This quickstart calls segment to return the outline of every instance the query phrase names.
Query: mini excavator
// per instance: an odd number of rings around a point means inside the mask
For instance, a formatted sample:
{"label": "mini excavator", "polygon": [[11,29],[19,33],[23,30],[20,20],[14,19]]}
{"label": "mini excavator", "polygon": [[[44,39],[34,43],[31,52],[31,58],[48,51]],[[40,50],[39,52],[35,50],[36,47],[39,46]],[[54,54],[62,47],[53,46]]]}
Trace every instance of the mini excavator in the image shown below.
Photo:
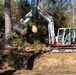
{"label": "mini excavator", "polygon": [[[75,48],[76,40],[76,29],[68,27],[69,28],[59,28],[57,34],[57,36],[55,36],[54,25],[53,17],[46,12],[45,10],[40,7],[40,0],[38,0],[37,5],[36,3],[33,10],[32,10],[27,14],[26,14],[24,18],[19,21],[22,22],[23,22],[27,25],[26,23],[30,23],[28,22],[35,16],[36,16],[37,13],[41,15],[45,20],[46,18],[46,20],[48,23],[48,32],[49,46],[47,47],[43,47],[42,50],[44,51],[59,52],[63,52],[61,53],[68,52],[76,52],[76,46]],[[24,28],[19,24],[15,24],[13,28],[15,30],[21,33],[22,35],[23,31],[26,35],[27,31],[27,28],[22,29]]]}

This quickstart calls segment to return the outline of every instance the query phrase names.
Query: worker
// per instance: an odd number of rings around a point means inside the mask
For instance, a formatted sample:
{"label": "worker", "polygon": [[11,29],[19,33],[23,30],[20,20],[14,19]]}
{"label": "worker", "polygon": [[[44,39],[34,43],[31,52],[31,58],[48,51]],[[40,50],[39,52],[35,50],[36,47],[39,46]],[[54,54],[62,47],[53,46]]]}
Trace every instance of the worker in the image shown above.
{"label": "worker", "polygon": [[67,40],[66,34],[64,37],[64,44],[66,44]]}

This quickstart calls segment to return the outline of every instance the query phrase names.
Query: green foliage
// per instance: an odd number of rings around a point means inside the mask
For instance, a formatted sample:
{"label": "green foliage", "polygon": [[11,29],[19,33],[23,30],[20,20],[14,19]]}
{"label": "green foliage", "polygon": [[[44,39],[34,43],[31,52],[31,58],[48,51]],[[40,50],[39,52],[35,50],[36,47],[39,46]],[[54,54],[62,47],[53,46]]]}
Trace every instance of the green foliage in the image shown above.
{"label": "green foliage", "polygon": [[72,27],[76,29],[76,24],[73,26]]}
{"label": "green foliage", "polygon": [[[48,12],[53,14],[53,17],[54,17],[54,22],[55,22],[56,26],[58,29],[59,27],[64,27],[67,26],[68,21],[67,20],[68,20],[68,16],[70,16],[70,15],[68,15],[68,9],[70,5],[69,5],[70,4],[68,0],[60,0],[58,1],[58,0],[48,0]],[[61,23],[59,23],[60,21]],[[56,20],[58,20],[56,21]],[[68,16],[67,15],[68,15]],[[59,24],[58,24],[59,23]]]}
{"label": "green foliage", "polygon": [[17,2],[11,1],[11,3],[12,9],[11,7],[12,15],[11,13],[12,17],[12,21],[13,25],[18,21],[20,21],[20,19],[22,19],[30,10],[30,6],[27,4],[28,3],[21,0],[20,1],[16,3]]}
{"label": "green foliage", "polygon": [[20,26],[21,24],[25,29],[27,26],[24,22],[20,22]]}
{"label": "green foliage", "polygon": [[[20,54],[21,52],[15,50],[15,51],[12,51],[6,56],[5,60],[11,68],[12,67],[16,69],[21,69],[21,68],[25,68],[25,65],[26,65],[26,59],[29,58],[27,57],[27,54],[25,56]],[[27,58],[26,58],[27,57]]]}
{"label": "green foliage", "polygon": [[61,9],[60,9],[55,12],[54,13],[54,19],[55,29],[57,33],[58,28],[63,27],[68,27],[69,25],[70,18],[69,17],[70,15],[65,11],[67,10]]}
{"label": "green foliage", "polygon": [[69,7],[69,1],[67,0],[58,0],[60,1],[56,0],[49,0],[48,5],[48,10],[46,10],[50,13],[52,13],[54,21],[55,29],[56,34],[58,29],[58,28],[63,27],[68,27],[70,19],[69,16],[70,18],[71,14],[70,16],[67,10]]}
{"label": "green foliage", "polygon": [[6,61],[9,65],[10,66],[14,66],[15,56],[16,58],[17,54],[11,52],[7,57],[5,60],[6,60]]}
{"label": "green foliage", "polygon": [[19,21],[21,17],[20,17],[19,13],[20,13],[18,8],[18,4],[12,0],[11,3],[11,17],[13,26],[17,21]]}
{"label": "green foliage", "polygon": [[[68,15],[65,10],[62,9],[60,10],[61,9],[57,10],[54,14],[55,24],[59,26],[60,27],[64,27],[68,25],[68,19],[69,21]],[[58,19],[57,20],[57,18],[58,18]]]}
{"label": "green foliage", "polygon": [[14,41],[18,43],[18,44],[21,48],[22,51],[26,50],[25,49],[25,47],[26,43],[25,45],[26,41],[26,37],[24,37],[20,35],[18,35],[18,34],[14,32],[15,33],[10,33],[10,37],[9,35],[10,39],[9,39],[11,44],[13,44]]}
{"label": "green foliage", "polygon": [[39,32],[28,35],[27,39],[28,38],[30,41],[30,38],[33,43],[34,43],[38,42],[38,40],[41,42],[43,42],[45,37],[48,36],[47,33],[47,25],[48,25],[47,21],[44,20],[40,15],[36,15],[36,17],[34,17],[31,21],[31,25],[35,25],[37,27],[38,31]]}
{"label": "green foliage", "polygon": [[24,2],[21,0],[20,0],[18,4],[19,14],[20,14],[22,18],[27,14],[28,8],[27,4],[24,3],[26,2]]}
{"label": "green foliage", "polygon": [[[39,25],[38,26],[38,32],[36,36],[37,36],[39,40],[43,41],[43,37],[44,39],[47,35],[47,33],[45,29],[43,27],[45,26]],[[40,37],[39,38],[39,36],[40,36]]]}
{"label": "green foliage", "polygon": [[4,7],[3,3],[0,2],[0,27],[1,31],[3,26],[4,28]]}
{"label": "green foliage", "polygon": [[15,33],[13,33],[11,32],[9,36],[10,36],[10,39],[16,38],[17,40],[19,37],[19,35]]}

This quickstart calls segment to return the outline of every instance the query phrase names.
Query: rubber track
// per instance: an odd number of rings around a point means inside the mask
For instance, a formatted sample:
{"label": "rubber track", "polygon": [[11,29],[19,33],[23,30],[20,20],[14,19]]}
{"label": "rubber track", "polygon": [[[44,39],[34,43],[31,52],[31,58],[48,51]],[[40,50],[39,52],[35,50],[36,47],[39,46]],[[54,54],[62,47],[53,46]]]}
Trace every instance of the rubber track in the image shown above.
{"label": "rubber track", "polygon": [[52,53],[76,53],[76,47],[44,47],[43,46],[42,51],[50,51]]}

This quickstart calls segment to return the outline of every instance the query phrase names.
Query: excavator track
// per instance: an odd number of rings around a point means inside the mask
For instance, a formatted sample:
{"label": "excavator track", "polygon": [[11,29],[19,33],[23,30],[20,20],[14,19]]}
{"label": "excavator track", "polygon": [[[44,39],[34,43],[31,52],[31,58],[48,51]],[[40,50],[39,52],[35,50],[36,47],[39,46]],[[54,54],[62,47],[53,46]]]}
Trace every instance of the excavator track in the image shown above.
{"label": "excavator track", "polygon": [[52,53],[76,53],[76,47],[43,47],[42,50],[43,52],[48,51]]}

